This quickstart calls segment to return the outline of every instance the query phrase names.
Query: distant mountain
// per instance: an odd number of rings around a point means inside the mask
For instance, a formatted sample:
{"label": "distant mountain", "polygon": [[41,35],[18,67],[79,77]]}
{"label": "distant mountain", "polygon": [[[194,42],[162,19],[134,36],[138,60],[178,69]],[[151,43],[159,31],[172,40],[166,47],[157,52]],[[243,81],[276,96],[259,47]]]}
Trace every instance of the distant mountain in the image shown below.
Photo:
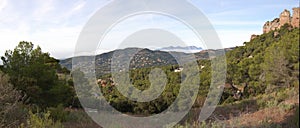
{"label": "distant mountain", "polygon": [[[132,69],[140,68],[145,67],[157,66],[170,65],[177,64],[176,60],[170,53],[161,51],[153,51],[148,49],[134,48],[128,48],[124,49],[120,49],[98,55],[95,58],[96,70],[97,76],[100,76],[111,72],[112,61],[116,64],[118,71],[123,71],[128,64],[126,60],[130,60],[129,64],[129,68]],[[61,65],[70,69],[72,68],[72,58],[68,58],[70,59],[61,60],[60,63]],[[80,65],[87,65],[92,63],[84,60],[88,60],[94,59],[87,56],[84,57],[80,57],[76,59],[78,60],[79,59],[84,61],[80,61]],[[86,66],[82,66],[80,67],[84,67]]]}
{"label": "distant mountain", "polygon": [[[221,54],[222,54],[223,49],[225,52],[232,50],[233,48],[222,49],[218,50],[202,50],[201,52],[193,53],[188,53],[173,51],[168,52],[164,51],[154,50],[139,48],[128,48],[124,49],[120,49],[98,55],[95,58],[95,62],[96,72],[97,76],[99,76],[110,73],[111,71],[111,64],[113,60],[115,62],[118,67],[119,71],[124,70],[127,64],[128,65],[125,60],[130,60],[129,64],[129,68],[132,69],[147,67],[159,66],[172,65],[178,64],[176,60],[180,60],[184,62],[188,62],[195,59],[197,60],[204,59],[208,59],[208,58],[217,56]],[[60,60],[60,64],[64,67],[65,67],[71,70],[72,68],[72,58],[67,58],[69,59]],[[83,60],[80,63],[80,65],[87,65],[92,63],[90,62],[85,60],[92,60],[91,56],[86,56],[84,57],[78,57]],[[87,69],[85,70],[89,70],[91,69]],[[195,49],[197,48],[192,48]],[[81,66],[84,67],[86,66]]]}
{"label": "distant mountain", "polygon": [[194,53],[199,52],[203,50],[203,48],[194,46],[188,46],[184,47],[178,46],[168,46],[170,47],[165,47],[157,49],[155,50],[164,51],[168,51],[166,52],[174,51],[179,52],[190,53]]}

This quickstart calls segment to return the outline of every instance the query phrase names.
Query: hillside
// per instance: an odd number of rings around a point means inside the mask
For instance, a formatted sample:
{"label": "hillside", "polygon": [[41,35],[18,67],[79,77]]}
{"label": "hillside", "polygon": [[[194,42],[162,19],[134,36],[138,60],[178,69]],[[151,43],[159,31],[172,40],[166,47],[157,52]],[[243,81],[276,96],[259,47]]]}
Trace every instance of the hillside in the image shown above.
{"label": "hillside", "polygon": [[275,127],[294,128],[299,127],[299,58],[299,46],[300,36],[299,29],[286,24],[277,30],[271,31],[258,36],[249,42],[245,42],[243,46],[237,47],[226,54],[227,58],[227,82],[236,84],[237,85],[241,85],[246,82],[249,86],[244,90],[242,99],[235,99],[234,97],[235,91],[230,87],[225,87],[225,89],[218,107],[216,109],[208,121],[210,125],[218,127]]}
{"label": "hillside", "polygon": [[[114,54],[115,54],[115,60],[118,60],[118,62],[123,62],[126,57],[129,56],[133,56],[133,57],[130,62],[130,69],[143,68],[159,66],[176,65],[177,63],[176,58],[179,58],[188,62],[193,59],[193,55],[197,60],[209,59],[209,58],[211,54],[211,58],[213,58],[221,54],[222,54],[223,51],[227,52],[233,49],[234,48],[229,48],[217,50],[203,50],[199,52],[195,53],[187,53],[171,51],[170,52],[155,50],[155,51],[147,49],[135,48],[127,48],[125,49],[120,49],[98,55],[95,57],[96,71],[98,76],[102,76],[102,75],[110,73],[111,69],[111,61]],[[67,58],[69,59],[60,60],[60,64],[64,67],[68,68],[70,71],[72,68],[72,58]],[[90,64],[87,61],[86,64]]]}
{"label": "hillside", "polygon": [[[211,79],[211,59],[218,59],[218,53],[222,50],[205,50],[194,54],[199,60],[197,61],[200,69],[200,86],[196,101],[188,114],[181,121],[176,127],[263,127],[278,127],[295,128],[299,127],[299,36],[300,30],[289,25],[285,25],[278,29],[255,37],[250,42],[246,42],[241,46],[229,49],[225,49],[227,61],[227,78],[224,91],[217,107],[211,116],[204,122],[196,122],[210,87]],[[75,94],[74,84],[67,70],[60,67],[57,60],[49,56],[48,52],[44,54],[38,46],[35,50],[32,42],[22,42],[12,51],[8,51],[6,55],[0,58],[5,62],[1,69],[1,81],[0,85],[2,94],[7,94],[0,101],[5,108],[0,110],[5,114],[0,116],[4,122],[0,125],[5,126],[12,122],[18,121],[14,126],[18,127],[21,125],[30,125],[35,122],[53,122],[49,124],[33,124],[39,127],[56,125],[60,127],[98,127],[83,110],[80,105],[78,98],[87,94]],[[140,90],[145,90],[150,87],[149,74],[151,70],[158,66],[165,72],[168,80],[164,90],[158,98],[149,102],[140,102],[132,101],[123,96],[117,89],[118,83],[111,79],[110,70],[97,77],[101,78],[98,82],[99,86],[90,86],[93,81],[84,77],[80,78],[87,83],[82,87],[88,91],[94,91],[96,87],[100,87],[103,95],[105,99],[98,99],[97,96],[91,96],[85,100],[92,101],[96,101],[88,103],[88,108],[102,108],[102,100],[106,100],[116,109],[125,114],[137,116],[145,116],[154,115],[167,109],[174,101],[178,96],[181,80],[187,78],[185,74],[180,75],[180,68],[176,65],[171,65],[174,61],[174,56],[184,57],[190,55],[185,53],[174,52],[172,57],[169,52],[153,51],[146,49],[129,48],[99,55],[96,58],[98,64],[104,66],[101,68],[97,67],[97,70],[109,69],[110,65],[108,65],[114,53],[118,61],[124,61],[125,55],[130,55],[134,53],[133,51],[138,51],[130,62],[131,71],[129,72],[130,80],[134,86]],[[187,97],[183,97],[183,102],[177,102],[171,111],[185,110],[187,104],[191,99]],[[22,98],[22,94],[15,90],[19,90],[26,94],[26,103]],[[209,52],[217,54],[213,58],[207,59]],[[71,58],[63,62],[71,66]],[[42,112],[31,112],[37,109],[42,109]],[[8,111],[4,110],[10,107],[11,103],[14,106]],[[82,57],[82,59],[89,59],[89,57]],[[186,92],[188,96],[192,92]],[[169,60],[158,60],[172,58]],[[8,116],[12,116],[12,118],[5,118]],[[97,113],[97,109],[93,111]]]}
{"label": "hillside", "polygon": [[[29,41],[22,41],[13,49],[7,49],[0,57],[0,128],[120,128],[166,128],[230,128],[299,128],[299,95],[300,25],[299,21],[300,7],[292,8],[292,13],[285,9],[273,20],[266,22],[262,27],[263,35],[252,35],[250,41],[234,48],[216,49],[204,49],[191,46],[186,47],[178,46],[172,46],[153,50],[145,48],[130,47],[92,56],[80,56],[62,60],[58,60],[50,55],[53,51],[45,52],[40,46],[47,44],[48,48],[54,50],[53,56],[60,54],[66,54],[70,45],[64,48],[61,42],[68,43],[68,39],[75,37],[67,32],[76,32],[76,28],[81,29],[80,22],[85,21],[87,12],[96,6],[103,5],[103,1],[98,4],[82,2],[64,3],[54,2],[46,3],[47,7],[35,2],[26,2],[21,3],[5,0],[3,5],[0,0],[0,10],[6,12],[8,16],[14,12],[24,12],[25,17],[21,17],[17,14],[11,18],[15,19],[12,26],[3,22],[4,31],[2,33],[6,38],[2,41],[9,43],[9,38],[18,39],[23,37],[39,40],[36,45]],[[216,4],[206,7],[213,10],[203,12],[209,12],[218,18],[217,31],[221,28],[230,30],[231,36],[226,38],[238,39],[240,34],[231,34],[236,31],[245,32],[257,25],[254,21],[260,21],[265,14],[277,11],[278,7],[291,6],[296,1],[290,2],[282,1],[274,3],[270,2],[251,1],[246,9],[251,15],[240,9],[242,2],[222,2],[220,6],[227,5],[215,11]],[[107,19],[97,23],[111,23],[109,18],[113,18],[115,12],[139,10],[145,7],[151,10],[157,2],[142,1],[140,8],[135,8],[135,2],[126,2],[125,7],[117,6],[110,4],[104,5],[103,8],[116,7],[99,13],[114,12],[104,17]],[[183,35],[189,35],[178,26],[170,27],[165,26],[162,19],[151,14],[151,19],[139,17],[135,15],[129,15],[130,21],[136,23],[133,19],[140,18],[156,26],[156,21],[161,22],[163,26],[179,32]],[[125,23],[124,29],[112,29],[105,34],[117,32],[113,38],[117,39],[120,34],[130,32],[133,26],[121,20],[115,27]],[[144,38],[131,38],[132,43],[137,42],[142,43]],[[89,29],[98,27],[84,27],[82,32],[90,34]],[[194,13],[188,13],[182,18],[187,19],[193,17]],[[153,39],[158,39],[156,34],[148,34]],[[183,13],[185,9],[176,8],[175,11]],[[0,48],[11,48],[6,43]],[[58,11],[63,11],[62,16],[56,15]],[[186,4],[174,4],[175,8]],[[95,25],[97,22],[88,22],[87,24]],[[65,5],[73,6],[70,11]],[[89,36],[84,36],[80,39],[89,39]],[[62,49],[65,53],[60,53],[58,48]],[[55,47],[50,47],[56,43],[60,44]],[[163,8],[170,12],[172,8]],[[51,25],[50,21],[55,21],[55,25]],[[250,18],[254,18],[253,21],[246,21]],[[59,22],[62,17],[65,22]],[[27,10],[27,3],[31,8]],[[71,17],[79,14],[80,17]],[[263,10],[260,15],[256,13]],[[41,18],[37,12],[41,12]],[[169,23],[174,25],[175,21]],[[134,26],[140,27],[138,23]],[[223,36],[228,35],[222,32]],[[193,51],[185,51],[189,49]]]}
{"label": "hillside", "polygon": [[[239,86],[247,84],[247,87],[234,89],[233,87],[225,85],[224,91],[216,109],[209,119],[204,123],[198,124],[194,122],[198,117],[199,112],[204,102],[209,89],[211,77],[210,59],[199,59],[198,61],[200,72],[200,77],[201,81],[198,96],[192,110],[180,123],[194,123],[198,127],[204,126],[229,127],[298,127],[297,122],[299,106],[299,29],[288,25],[284,25],[278,30],[272,31],[258,36],[249,42],[244,42],[245,46],[240,46],[226,52],[227,63],[227,83]],[[149,65],[138,65],[156,60],[162,55],[167,58],[171,58],[167,52],[154,51],[142,49],[134,58],[131,64],[135,64],[135,69],[130,70],[130,80],[135,87],[141,90],[149,89],[150,82],[147,76],[151,70],[156,66],[160,66],[169,78],[165,89],[161,96],[154,100],[148,103],[143,103],[132,101],[124,97],[117,89],[118,83],[112,80],[110,75],[100,76],[101,80],[99,85],[106,100],[119,111],[132,115],[145,116],[156,114],[166,109],[174,100],[178,94],[179,87],[182,77],[175,71],[178,67],[175,65],[167,65],[174,61],[160,61],[165,63],[158,63],[158,61],[154,61],[156,63],[149,63]],[[194,54],[208,55],[209,50]],[[137,49],[124,49],[121,53],[133,51]],[[105,54],[108,61],[111,57],[113,53],[108,53],[111,55]],[[97,103],[90,106],[92,108],[98,108]],[[150,61],[142,61],[144,57],[148,57]],[[174,109],[185,109],[184,107]],[[124,59],[125,56],[118,56]],[[135,60],[139,63],[134,63]],[[176,53],[181,55],[183,53]],[[240,95],[238,98],[236,95]]]}
{"label": "hillside", "polygon": [[[199,124],[193,122],[198,118],[198,114],[209,90],[211,75],[209,53],[214,53],[217,55],[211,59],[218,58],[218,54],[221,50],[204,50],[194,54],[198,60],[199,68],[201,68],[200,77],[201,81],[198,96],[192,110],[181,122],[181,124],[189,122],[199,127],[203,126],[230,127],[300,127],[297,121],[299,117],[299,36],[299,28],[285,24],[278,29],[253,37],[250,42],[245,42],[243,46],[239,46],[234,48],[226,49],[227,70],[226,79],[227,83],[239,86],[247,84],[242,90],[226,85],[218,106],[214,112],[208,120]],[[159,66],[167,73],[169,81],[165,90],[159,98],[149,103],[143,103],[133,102],[127,99],[118,92],[114,85],[118,85],[114,81],[110,81],[110,66],[111,59],[115,51],[99,55],[96,58],[97,70],[101,72],[98,76],[104,81],[109,81],[106,85],[101,83],[101,89],[107,101],[118,110],[124,113],[142,115],[151,115],[165,110],[176,97],[178,93],[178,87],[181,77],[174,70],[178,68],[174,57],[181,57],[187,59],[187,63],[190,58],[185,58],[189,53],[174,52],[152,51],[148,49],[140,49],[129,48],[116,51],[123,54],[116,54],[118,59],[126,58],[125,54],[129,55],[133,55],[134,51],[139,51],[133,58],[130,63],[131,70],[130,77],[132,84],[139,89],[144,90],[150,86],[150,82],[147,76],[153,67]],[[61,62],[65,65],[71,65],[70,60]]]}
{"label": "hillside", "polygon": [[[227,61],[227,76],[226,81],[237,86],[245,84],[249,85],[242,90],[242,96],[237,98],[237,90],[226,86],[218,106],[214,113],[209,119],[207,123],[217,124],[222,126],[255,127],[294,127],[296,122],[288,122],[287,118],[292,118],[289,120],[296,120],[297,116],[296,110],[299,108],[299,47],[299,29],[285,24],[281,29],[260,35],[249,42],[245,42],[245,45],[234,48],[226,53]],[[177,85],[181,82],[177,80],[182,78],[172,71],[177,68],[169,65],[162,68],[170,79],[167,85],[166,91],[164,91],[159,99],[154,101],[146,105],[154,111],[134,111],[141,110],[146,104],[132,102],[121,95],[114,86],[108,85],[101,87],[108,101],[110,101],[115,108],[125,113],[142,114],[151,114],[159,112],[159,108],[169,104],[169,101],[176,97],[178,92],[173,90],[178,90]],[[189,120],[197,119],[197,114],[203,104],[209,88],[211,72],[211,68],[202,68],[200,75],[201,82],[198,96],[193,108],[183,122]],[[151,68],[142,68],[131,71],[131,80],[136,87],[142,90],[150,86],[147,76]],[[198,60],[199,66],[210,67],[210,60],[204,59]],[[157,106],[157,102],[170,96],[170,92],[173,98],[167,98],[168,100]],[[126,101],[126,107],[117,107]],[[108,80],[110,76],[102,78]],[[109,95],[114,95],[114,98],[110,98]],[[277,113],[272,113],[272,111],[277,111]]]}

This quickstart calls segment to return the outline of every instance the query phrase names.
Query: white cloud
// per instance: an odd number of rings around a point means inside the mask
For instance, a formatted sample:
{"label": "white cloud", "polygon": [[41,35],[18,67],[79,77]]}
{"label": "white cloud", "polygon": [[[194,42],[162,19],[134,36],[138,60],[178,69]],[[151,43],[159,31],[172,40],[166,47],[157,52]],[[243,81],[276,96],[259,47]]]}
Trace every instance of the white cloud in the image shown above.
{"label": "white cloud", "polygon": [[239,46],[243,45],[243,42],[247,42],[249,41],[252,34],[261,34],[261,31],[257,30],[258,31],[254,30],[256,31],[250,30],[217,30],[217,32],[218,34],[222,44],[224,48],[229,47]]}
{"label": "white cloud", "polygon": [[[0,56],[4,55],[5,50],[12,50],[21,41],[28,41],[32,42],[36,45],[40,45],[44,52],[49,52],[53,56],[57,58],[64,58],[73,56],[74,48],[79,34],[84,24],[85,20],[77,19],[77,17],[85,18],[89,16],[91,12],[95,11],[92,9],[90,9],[88,14],[86,10],[83,14],[82,9],[87,5],[86,1],[79,1],[76,3],[67,4],[65,5],[55,0],[46,1],[40,0],[34,0],[36,1],[21,3],[23,7],[19,7],[20,4],[16,4],[13,0],[9,8],[5,10],[5,12],[0,12],[0,45],[1,43],[0,52]],[[4,0],[0,0],[1,8]],[[30,8],[27,8],[27,5],[30,6]]]}
{"label": "white cloud", "polygon": [[238,21],[230,20],[232,21],[228,20],[221,20],[223,21],[219,20],[214,20],[212,21],[211,21],[213,25],[228,25],[226,26],[231,25],[235,26],[250,25],[256,25],[260,26],[265,22],[263,21]]}
{"label": "white cloud", "polygon": [[44,31],[42,31],[35,33],[31,35],[31,41],[38,43],[42,48],[45,51],[50,52],[51,55],[57,58],[64,58],[73,56],[73,54],[76,42],[77,42],[77,38],[80,32],[82,26],[76,26],[72,27],[65,27],[51,28]]}
{"label": "white cloud", "polygon": [[[0,0],[0,41],[1,45],[0,50],[0,56],[3,56],[5,50],[12,49],[22,40],[31,41],[35,44],[41,46],[44,51],[49,52],[53,56],[59,58],[64,58],[72,56],[73,54],[77,39],[80,32],[86,22],[98,9],[111,2],[107,0],[95,1],[78,0],[74,2],[54,0],[46,1],[42,0],[22,1],[14,0]],[[270,0],[266,2],[264,1],[251,1],[248,6],[240,6],[246,3],[242,1],[222,0],[215,0],[211,1],[201,0],[200,1],[192,0],[189,2],[196,4],[207,16],[215,27],[217,32],[224,47],[232,47],[238,45],[242,45],[244,41],[249,41],[251,34],[260,34],[261,32],[262,26],[265,20],[272,20],[272,17],[277,17],[284,8],[290,9],[294,2],[281,1],[277,3]],[[114,36],[108,37],[111,43],[123,39],[124,33],[127,34],[134,33],[130,31],[139,28],[145,28],[148,24],[148,27],[162,26],[168,30],[173,31],[185,39],[186,43],[194,44],[199,46],[197,41],[193,39],[194,37],[189,34],[188,30],[179,25],[175,22],[170,22],[166,19],[153,17],[140,17],[136,19],[129,19],[127,23],[121,28],[113,30]],[[106,52],[112,49],[111,44],[101,48]],[[108,14],[105,18],[109,18],[115,14]],[[175,8],[175,11],[181,11]],[[125,7],[118,9],[126,9]],[[255,4],[260,2],[262,4]]]}
{"label": "white cloud", "polygon": [[57,16],[59,20],[60,19],[68,19],[74,15],[75,15],[81,11],[84,7],[86,5],[86,1],[80,1],[76,3],[69,8],[71,9],[69,9],[64,12],[60,12],[59,16]]}
{"label": "white cloud", "polygon": [[42,0],[40,1],[36,1],[40,4],[38,4],[39,6],[35,9],[33,13],[33,18],[34,16],[35,20],[42,20],[46,19],[46,18],[51,11],[55,10],[55,8],[53,4],[54,4],[54,1],[52,0],[48,0],[46,1]]}
{"label": "white cloud", "polygon": [[86,2],[87,1],[79,1],[76,5],[75,3],[75,7],[71,10],[73,11],[76,11],[81,9],[85,6]]}
{"label": "white cloud", "polygon": [[24,33],[23,29],[15,30],[11,30],[7,29],[3,30],[0,30],[1,40],[1,45],[5,45],[5,47],[0,47],[0,56],[4,55],[4,51],[9,49],[11,50],[17,45],[19,41],[28,41],[32,42],[36,45],[42,46],[41,47],[44,52],[48,52],[53,56],[57,58],[63,58],[70,57],[73,55],[74,49],[77,39],[80,29],[81,31],[81,26],[77,26],[75,27],[62,27],[49,29],[45,31],[39,31],[39,32],[28,35],[28,34],[23,35],[20,33]]}
{"label": "white cloud", "polygon": [[7,0],[0,0],[0,11],[5,8],[7,4]]}
{"label": "white cloud", "polygon": [[[112,50],[118,48],[119,44],[120,46],[122,42],[123,41],[133,34],[142,30],[149,29],[159,29],[167,31],[172,33],[178,37],[180,39],[187,45],[192,45],[204,47],[201,41],[195,34],[195,33],[186,26],[180,22],[169,17],[161,16],[162,15],[146,14],[143,15],[136,15],[116,24],[107,34],[102,42],[102,43],[98,49],[100,51],[97,53],[102,53],[108,49]],[[159,39],[157,36],[158,40],[162,40],[159,42],[155,42],[159,44],[152,43],[150,47],[150,44],[145,44],[142,42],[135,44],[122,44],[123,46],[132,47],[142,47],[146,48],[155,47],[157,48],[164,47],[181,45],[182,46],[184,44],[176,44],[179,42],[173,42],[161,43],[165,41],[163,40],[165,39]],[[144,39],[146,43],[148,39]],[[138,39],[139,37],[135,38]],[[100,25],[102,24],[97,24]]]}

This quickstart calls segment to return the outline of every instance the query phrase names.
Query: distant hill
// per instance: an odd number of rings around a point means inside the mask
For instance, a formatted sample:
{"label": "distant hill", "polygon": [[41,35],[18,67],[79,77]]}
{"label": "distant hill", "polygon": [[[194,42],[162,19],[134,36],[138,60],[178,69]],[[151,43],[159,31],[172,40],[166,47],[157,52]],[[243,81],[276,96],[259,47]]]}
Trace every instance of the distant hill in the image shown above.
{"label": "distant hill", "polygon": [[194,53],[199,52],[203,50],[203,48],[194,46],[188,46],[184,47],[178,46],[168,46],[170,47],[165,47],[157,49],[155,50],[164,51],[168,51],[166,52],[173,51],[179,52],[190,53]]}
{"label": "distant hill", "polygon": [[[186,53],[182,52],[170,51],[170,52],[146,49],[138,48],[128,48],[124,49],[120,49],[105,53],[98,55],[95,57],[96,71],[98,76],[104,75],[105,74],[110,73],[112,60],[112,58],[114,55],[117,63],[118,63],[119,67],[121,67],[125,68],[126,64],[122,62],[125,62],[126,58],[131,60],[130,63],[130,69],[134,69],[138,68],[149,67],[158,66],[173,65],[177,64],[177,62],[176,58],[181,60],[185,62],[188,62],[196,58],[196,60],[209,59],[210,56],[212,58],[219,55],[222,53],[223,49],[215,50],[202,50],[201,52],[193,53]],[[64,67],[69,68],[67,69],[72,69],[72,58],[67,58],[69,59],[60,60],[60,64]],[[226,48],[224,51],[226,52],[231,50],[234,48]],[[127,57],[133,56],[133,58],[131,59]],[[87,62],[82,65],[86,64],[90,64]]]}

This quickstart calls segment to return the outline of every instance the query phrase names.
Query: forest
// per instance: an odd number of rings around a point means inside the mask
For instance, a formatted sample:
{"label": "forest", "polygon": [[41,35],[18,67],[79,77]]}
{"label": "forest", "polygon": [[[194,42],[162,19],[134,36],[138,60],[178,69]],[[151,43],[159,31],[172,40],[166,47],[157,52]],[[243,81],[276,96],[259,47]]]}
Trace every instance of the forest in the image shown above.
{"label": "forest", "polygon": [[[197,60],[199,71],[200,87],[194,104],[188,115],[178,124],[174,127],[221,127],[225,126],[232,127],[299,127],[299,103],[286,104],[287,101],[299,101],[299,29],[286,25],[279,29],[260,35],[248,42],[244,42],[244,46],[238,46],[226,52],[227,71],[223,94],[213,115],[221,115],[225,118],[215,118],[211,117],[203,122],[197,122],[197,116],[203,105],[208,94],[211,81],[211,63],[212,59],[201,59]],[[86,94],[76,94],[75,87],[72,74],[81,71],[77,70],[72,72],[65,67],[61,66],[58,59],[52,57],[49,53],[45,52],[39,47],[30,42],[22,41],[12,50],[7,50],[1,58],[3,64],[0,68],[0,127],[31,127],[35,128],[48,127],[58,128],[63,127],[100,127],[86,115],[79,101],[79,97]],[[167,81],[165,89],[158,98],[149,102],[142,102],[132,101],[123,96],[117,89],[118,83],[111,79],[112,74],[108,73],[104,75],[98,76],[98,87],[89,86],[88,82],[95,82],[84,77],[81,79],[88,84],[84,88],[88,90],[94,90],[99,87],[105,98],[89,105],[90,108],[98,108],[101,104],[101,100],[106,100],[112,106],[119,111],[128,115],[147,116],[160,113],[168,108],[174,101],[178,95],[184,74],[180,76],[180,72],[175,72],[180,68],[177,64],[167,65],[152,66],[137,68],[131,68],[129,72],[130,81],[134,86],[140,90],[145,90],[150,87],[149,74],[152,69],[160,68],[167,75]],[[285,120],[276,121],[275,116],[267,117],[263,117],[262,121],[257,120],[250,123],[243,122],[244,117],[240,119],[240,124],[235,124],[229,123],[234,119],[245,116],[245,113],[255,113],[260,111],[269,109],[276,111],[282,110],[283,118],[289,118]],[[177,107],[171,108],[175,111],[187,109],[184,104],[191,100],[189,97],[181,97],[187,101],[179,102]],[[91,100],[97,99],[97,96],[90,96]],[[233,110],[237,110],[239,114],[235,116]],[[288,117],[283,116],[288,113]]]}

